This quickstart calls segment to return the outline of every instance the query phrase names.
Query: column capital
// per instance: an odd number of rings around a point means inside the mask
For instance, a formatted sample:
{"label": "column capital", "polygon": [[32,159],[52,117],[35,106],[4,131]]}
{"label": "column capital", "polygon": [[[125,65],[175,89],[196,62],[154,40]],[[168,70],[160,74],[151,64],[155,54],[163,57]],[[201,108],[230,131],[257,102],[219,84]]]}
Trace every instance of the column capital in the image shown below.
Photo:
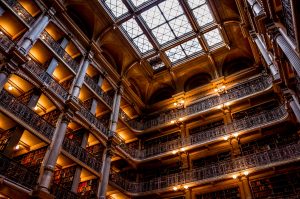
{"label": "column capital", "polygon": [[91,51],[87,51],[89,52],[85,53],[85,55],[84,55],[86,60],[89,60],[87,61],[92,62],[94,57],[94,53]]}
{"label": "column capital", "polygon": [[45,14],[49,16],[50,18],[54,17],[54,16],[56,12],[56,10],[52,7],[50,7],[46,12]]}
{"label": "column capital", "polygon": [[274,22],[273,21],[271,22],[267,24],[266,23],[267,33],[272,36],[273,36],[274,40],[279,34],[280,36],[280,32],[278,28]]}
{"label": "column capital", "polygon": [[123,95],[124,91],[124,88],[122,84],[120,82],[120,84],[117,89],[117,93],[121,95]]}
{"label": "column capital", "polygon": [[62,114],[62,122],[64,122],[69,123],[72,119],[74,117],[74,113],[72,111],[68,110]]}

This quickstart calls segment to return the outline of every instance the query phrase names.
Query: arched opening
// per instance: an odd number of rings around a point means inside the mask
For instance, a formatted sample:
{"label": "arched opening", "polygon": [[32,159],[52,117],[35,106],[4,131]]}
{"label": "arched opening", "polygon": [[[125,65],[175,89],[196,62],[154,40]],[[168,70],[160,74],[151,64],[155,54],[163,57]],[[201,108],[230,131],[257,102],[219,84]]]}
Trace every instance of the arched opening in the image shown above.
{"label": "arched opening", "polygon": [[226,76],[230,75],[245,69],[251,67],[253,65],[253,61],[251,59],[243,57],[229,61],[225,63],[224,62],[223,69],[223,75]]}
{"label": "arched opening", "polygon": [[174,89],[168,86],[169,87],[165,87],[158,90],[153,93],[149,101],[149,104],[153,104],[170,98],[171,98],[173,94],[174,96],[175,91]]}
{"label": "arched opening", "polygon": [[209,74],[205,73],[201,73],[197,74],[193,76],[186,81],[184,85],[184,91],[186,92],[198,87],[202,86],[209,83],[212,79],[212,78]]}

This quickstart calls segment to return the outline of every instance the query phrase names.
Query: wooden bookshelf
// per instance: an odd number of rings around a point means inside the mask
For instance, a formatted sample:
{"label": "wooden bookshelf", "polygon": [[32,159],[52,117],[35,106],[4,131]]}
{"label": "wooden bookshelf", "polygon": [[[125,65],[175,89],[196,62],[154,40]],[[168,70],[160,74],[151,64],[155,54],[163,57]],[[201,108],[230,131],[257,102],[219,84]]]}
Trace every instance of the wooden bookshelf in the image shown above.
{"label": "wooden bookshelf", "polygon": [[267,177],[262,179],[258,179],[250,181],[250,184],[254,198],[258,199],[273,198],[300,198],[300,171],[295,171],[297,172],[294,172]]}
{"label": "wooden bookshelf", "polygon": [[54,175],[54,183],[59,185],[65,188],[70,190],[72,186],[74,175],[76,170],[76,166],[72,166],[72,167],[65,168],[63,169],[59,169],[55,170]]}
{"label": "wooden bookshelf", "polygon": [[87,151],[95,156],[96,158],[101,160],[103,155],[104,149],[103,145],[102,147],[101,144],[95,144],[97,145],[93,145],[86,148]]}
{"label": "wooden bookshelf", "polygon": [[44,147],[39,149],[38,149],[14,158],[17,161],[34,172],[36,172],[38,173],[42,162],[44,157],[47,150],[47,146]]}
{"label": "wooden bookshelf", "polygon": [[242,198],[240,196],[239,189],[237,188],[229,188],[231,189],[226,189],[213,192],[200,194],[201,195],[196,195],[196,199],[238,199]]}
{"label": "wooden bookshelf", "polygon": [[5,149],[11,136],[12,131],[10,130],[5,130],[7,131],[0,130],[0,152],[3,152]]}
{"label": "wooden bookshelf", "polygon": [[83,181],[85,182],[80,182],[78,187],[77,192],[81,199],[87,199],[91,198],[96,197],[97,191],[97,183],[98,185],[97,179],[91,179],[93,180]]}

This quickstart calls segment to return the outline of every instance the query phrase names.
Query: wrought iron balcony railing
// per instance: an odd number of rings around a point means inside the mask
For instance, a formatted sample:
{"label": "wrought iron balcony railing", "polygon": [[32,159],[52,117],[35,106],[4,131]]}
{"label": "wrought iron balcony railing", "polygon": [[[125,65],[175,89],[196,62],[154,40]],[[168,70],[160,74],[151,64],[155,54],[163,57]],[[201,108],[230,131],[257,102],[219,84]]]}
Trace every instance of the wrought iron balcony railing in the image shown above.
{"label": "wrought iron balcony railing", "polygon": [[[0,94],[0,106],[9,111],[22,120],[34,129],[45,136],[51,140],[55,129],[54,127],[24,104],[20,103],[17,99],[3,89]],[[98,160],[91,154],[87,151],[69,139],[64,140],[63,148],[72,155],[77,158],[90,167],[97,171],[101,171],[100,170],[102,163]]]}
{"label": "wrought iron balcony railing", "polygon": [[24,68],[37,77],[42,82],[40,83],[46,84],[49,89],[55,94],[57,95],[64,100],[67,100],[68,96],[68,92],[56,81],[45,71],[43,69],[39,64],[31,59],[31,60],[26,63]]}
{"label": "wrought iron balcony railing", "polygon": [[24,104],[20,103],[16,98],[4,90],[2,90],[0,94],[0,106],[7,110],[23,121],[34,129],[41,133],[42,134],[46,137],[51,140],[55,128],[52,126],[50,124]]}
{"label": "wrought iron balcony railing", "polygon": [[17,15],[18,15],[29,25],[33,24],[34,18],[20,3],[16,0],[2,0],[9,6],[10,6],[11,9],[15,11]]}
{"label": "wrought iron balcony railing", "polygon": [[63,149],[65,150],[78,159],[93,169],[98,172],[101,170],[102,165],[101,161],[97,159],[90,153],[83,148],[79,146],[78,147],[78,143],[74,141],[67,138],[65,138],[63,144]]}
{"label": "wrought iron balcony railing", "polygon": [[80,106],[80,110],[79,111],[80,115],[90,123],[93,125],[99,130],[107,137],[111,136],[110,135],[110,132],[108,128],[101,122],[88,110],[81,104]]}
{"label": "wrought iron balcony railing", "polygon": [[70,68],[76,72],[77,72],[79,68],[79,64],[65,51],[66,50],[62,48],[59,43],[56,42],[49,33],[45,30],[41,33],[41,39],[50,46],[53,50],[55,52],[67,63]]}
{"label": "wrought iron balcony railing", "polygon": [[127,122],[133,129],[139,131],[146,130],[164,125],[170,124],[172,120],[176,120],[176,119],[194,115],[207,111],[211,109],[230,102],[244,98],[248,96],[256,94],[263,91],[272,86],[272,79],[270,76],[260,75],[260,76],[253,78],[242,83],[227,90],[227,92],[220,95],[220,96],[216,95],[208,96],[201,100],[201,99],[195,103],[182,109],[169,112],[170,113],[163,113],[153,119],[146,120],[145,122],[141,122],[134,119]]}
{"label": "wrought iron balcony railing", "polygon": [[102,90],[92,78],[87,75],[85,75],[85,81],[88,86],[97,94],[111,107],[113,103],[113,99]]}
{"label": "wrought iron balcony railing", "polygon": [[9,51],[14,44],[14,43],[8,33],[0,26],[0,45],[3,50],[7,52],[8,51]]}
{"label": "wrought iron balcony railing", "polygon": [[174,150],[179,150],[184,147],[193,147],[198,145],[202,145],[215,140],[220,140],[224,138],[224,136],[229,136],[235,133],[240,131],[244,131],[263,126],[269,124],[267,123],[272,123],[282,119],[288,115],[287,111],[283,105],[272,110],[265,111],[261,113],[242,119],[233,121],[233,123],[226,125],[219,126],[214,128],[203,131],[193,134],[186,138],[182,138],[151,146],[151,147],[140,150],[135,149],[127,147],[125,144],[119,146],[127,153],[130,154],[133,158],[143,160],[141,159],[146,159],[151,157],[157,155],[170,152]]}
{"label": "wrought iron balcony railing", "polygon": [[0,155],[0,175],[4,176],[8,179],[24,186],[28,188],[33,189],[36,184],[38,176],[38,174],[30,171],[30,170],[19,163],[14,161],[11,159],[1,154]]}
{"label": "wrought iron balcony railing", "polygon": [[118,186],[124,190],[133,193],[143,193],[151,191],[157,191],[162,189],[166,190],[170,190],[174,186],[182,184],[197,184],[214,179],[224,179],[246,170],[258,170],[284,164],[288,162],[292,162],[298,160],[300,156],[300,143],[292,144],[271,150],[267,150],[244,156],[225,161],[222,161],[217,164],[214,164],[209,166],[197,168],[190,170],[168,175],[150,180],[146,182],[132,182],[122,178],[119,174],[112,172],[110,176],[110,181]]}

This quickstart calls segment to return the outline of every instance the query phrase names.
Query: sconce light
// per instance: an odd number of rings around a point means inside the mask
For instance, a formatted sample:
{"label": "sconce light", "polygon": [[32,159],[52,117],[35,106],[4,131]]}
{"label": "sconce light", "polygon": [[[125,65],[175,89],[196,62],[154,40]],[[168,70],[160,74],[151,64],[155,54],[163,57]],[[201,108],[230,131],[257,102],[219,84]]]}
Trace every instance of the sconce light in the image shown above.
{"label": "sconce light", "polygon": [[184,106],[185,100],[184,99],[181,99],[177,100],[175,103],[174,101],[174,106],[178,109],[185,107]]}

